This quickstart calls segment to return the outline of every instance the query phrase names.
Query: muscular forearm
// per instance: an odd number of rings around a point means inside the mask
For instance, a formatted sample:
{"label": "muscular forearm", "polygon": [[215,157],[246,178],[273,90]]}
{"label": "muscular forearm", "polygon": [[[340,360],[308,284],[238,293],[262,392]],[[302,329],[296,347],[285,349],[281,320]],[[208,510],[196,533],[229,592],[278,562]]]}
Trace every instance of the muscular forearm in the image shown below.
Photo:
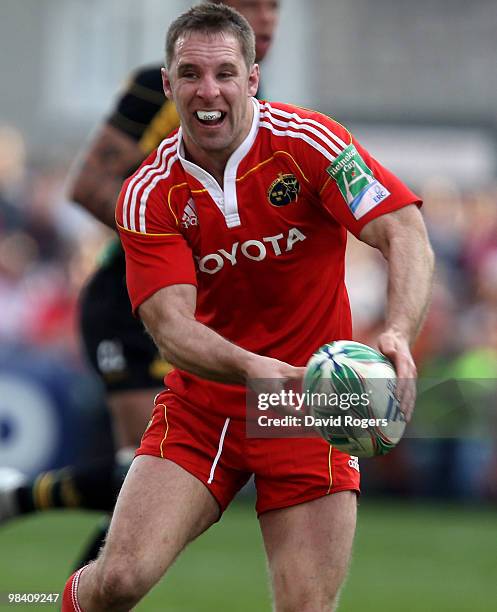
{"label": "muscular forearm", "polygon": [[206,326],[193,319],[189,319],[179,315],[165,325],[160,326],[151,332],[154,339],[165,359],[175,366],[210,380],[228,383],[244,383],[247,379],[251,363],[257,356],[231,343]]}
{"label": "muscular forearm", "polygon": [[397,333],[411,345],[419,331],[428,306],[433,274],[434,258],[422,217],[416,205],[411,205],[378,218],[366,225],[360,236],[363,241],[380,250],[388,263],[388,290],[386,316],[386,329]]}
{"label": "muscular forearm", "polygon": [[292,378],[302,376],[302,368],[297,368],[276,359],[258,355],[233,344],[208,327],[197,321],[194,316],[196,299],[196,289],[190,285],[177,285],[161,289],[140,306],[139,313],[145,325],[164,357],[175,366],[207,379],[226,383],[243,384],[249,379]]}
{"label": "muscular forearm", "polygon": [[406,231],[404,235],[393,238],[390,242],[387,256],[389,272],[386,319],[386,328],[397,331],[412,344],[416,338],[421,326],[428,307],[432,283],[434,260],[431,248],[424,232]]}

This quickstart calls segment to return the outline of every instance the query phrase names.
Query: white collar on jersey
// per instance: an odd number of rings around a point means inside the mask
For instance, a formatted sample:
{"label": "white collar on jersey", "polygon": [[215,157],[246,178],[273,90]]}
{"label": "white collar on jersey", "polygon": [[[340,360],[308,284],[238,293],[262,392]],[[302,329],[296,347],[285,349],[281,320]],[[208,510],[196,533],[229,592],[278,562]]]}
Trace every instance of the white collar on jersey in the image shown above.
{"label": "white collar on jersey", "polygon": [[224,191],[210,173],[185,158],[183,138],[181,126],[178,132],[178,157],[185,171],[199,181],[208,192],[224,216],[228,228],[239,226],[241,222],[239,216],[236,189],[236,179],[238,167],[240,163],[250,150],[256,138],[258,132],[260,115],[260,105],[257,99],[252,98],[254,110],[251,128],[247,136],[241,144],[232,154],[228,160],[224,173]]}

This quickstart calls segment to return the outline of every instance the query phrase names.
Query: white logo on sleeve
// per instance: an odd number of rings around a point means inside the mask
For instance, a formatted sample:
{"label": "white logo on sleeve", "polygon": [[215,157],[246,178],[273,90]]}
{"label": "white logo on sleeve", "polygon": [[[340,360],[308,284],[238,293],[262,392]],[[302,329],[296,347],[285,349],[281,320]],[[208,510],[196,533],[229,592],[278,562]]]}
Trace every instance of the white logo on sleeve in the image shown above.
{"label": "white logo on sleeve", "polygon": [[195,204],[192,198],[190,198],[184,210],[181,223],[184,228],[187,229],[191,226],[198,226],[198,219]]}

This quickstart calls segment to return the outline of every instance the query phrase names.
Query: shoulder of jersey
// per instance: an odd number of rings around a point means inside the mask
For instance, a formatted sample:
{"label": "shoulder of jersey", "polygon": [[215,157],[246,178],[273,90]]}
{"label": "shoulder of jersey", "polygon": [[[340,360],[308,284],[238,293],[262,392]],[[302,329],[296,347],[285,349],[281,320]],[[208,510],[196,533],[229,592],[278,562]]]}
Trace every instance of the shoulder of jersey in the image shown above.
{"label": "shoulder of jersey", "polygon": [[[149,203],[154,199],[162,203],[170,190],[175,185],[182,184],[185,180],[184,171],[178,159],[178,135],[177,131],[162,141],[158,148],[148,156],[136,172],[124,182],[121,192],[117,218],[118,223],[125,228],[146,233],[146,216],[150,210]],[[154,192],[159,196],[154,198]]]}
{"label": "shoulder of jersey", "polygon": [[179,171],[183,176],[184,172],[178,157],[178,127],[174,132],[164,139],[154,151],[150,153],[133,175],[128,178],[126,182],[146,182],[150,184],[152,188],[160,182],[166,180],[171,176],[176,177]]}
{"label": "shoulder of jersey", "polygon": [[307,150],[310,146],[313,151],[318,151],[332,162],[344,149],[352,143],[351,135],[346,128],[336,121],[329,117],[316,111],[293,105],[277,102],[261,101],[260,127],[269,131],[277,144],[280,139],[284,139],[286,148],[301,150]]}

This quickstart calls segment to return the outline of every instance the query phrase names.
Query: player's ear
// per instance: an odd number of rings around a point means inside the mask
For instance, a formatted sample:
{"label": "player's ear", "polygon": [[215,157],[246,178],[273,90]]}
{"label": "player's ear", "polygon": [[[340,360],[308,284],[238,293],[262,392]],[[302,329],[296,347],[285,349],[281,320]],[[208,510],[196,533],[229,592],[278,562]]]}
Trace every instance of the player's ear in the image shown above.
{"label": "player's ear", "polygon": [[248,92],[250,96],[255,96],[259,87],[260,75],[260,70],[258,64],[254,64],[249,74],[249,81]]}
{"label": "player's ear", "polygon": [[172,95],[171,80],[170,82],[169,74],[166,68],[162,67],[161,70],[163,89],[165,94],[168,99],[172,100],[173,96]]}

